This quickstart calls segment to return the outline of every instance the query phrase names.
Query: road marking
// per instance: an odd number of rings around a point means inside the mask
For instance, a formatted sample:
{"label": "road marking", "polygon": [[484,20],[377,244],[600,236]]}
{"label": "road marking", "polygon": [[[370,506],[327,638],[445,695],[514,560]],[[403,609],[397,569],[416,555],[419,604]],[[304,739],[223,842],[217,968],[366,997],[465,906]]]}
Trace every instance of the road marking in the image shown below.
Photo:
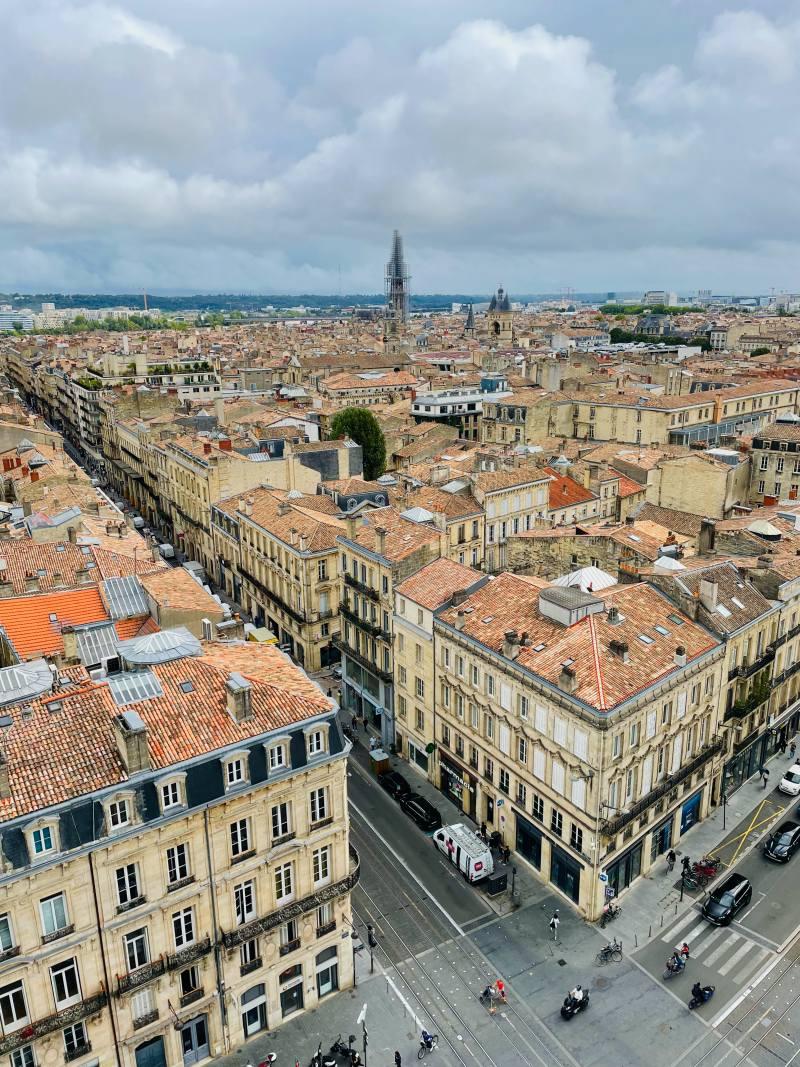
{"label": "road marking", "polygon": [[460,936],[464,935],[463,929],[431,892],[409,867],[407,861],[403,859],[380,833],[373,824],[354,803],[350,798],[349,805],[382,843],[387,850],[402,867],[440,912],[450,923]]}
{"label": "road marking", "polygon": [[751,904],[751,907],[737,920],[741,923],[766,897],[766,893],[758,893],[759,899],[755,903]]}
{"label": "road marking", "polygon": [[731,969],[752,950],[755,946],[752,942],[746,941],[726,962],[722,967],[718,968],[718,973],[723,976],[728,974]]}
{"label": "road marking", "polygon": [[411,1016],[417,1028],[421,1030],[422,1024],[411,1006],[388,973],[384,973],[384,978],[391,987],[398,998],[404,1006]]}
{"label": "road marking", "polygon": [[697,946],[691,944],[691,958],[696,959],[701,957],[715,940],[725,932],[723,928],[711,928],[711,932],[709,936],[701,940]]}
{"label": "road marking", "polygon": [[703,918],[689,933],[683,935],[683,939],[688,943],[691,951],[693,945],[692,939],[696,937],[701,931],[708,929],[708,923]]}
{"label": "road marking", "polygon": [[692,909],[687,914],[668,930],[666,934],[662,936],[661,940],[665,942],[672,940],[675,935],[692,921],[696,918],[697,913]]}
{"label": "road marking", "polygon": [[778,956],[769,963],[760,974],[758,974],[748,987],[741,991],[737,997],[717,1016],[711,1020],[712,1026],[716,1028],[744,1001],[771,972],[778,964],[782,962],[782,957]]}
{"label": "road marking", "polygon": [[753,962],[752,960],[750,967],[746,969],[739,975],[732,978],[733,982],[738,985],[744,981],[748,973],[751,973],[759,967],[771,954],[769,950],[761,949]]}
{"label": "road marking", "polygon": [[732,932],[729,938],[725,939],[708,958],[703,961],[706,966],[710,966],[738,941],[742,939],[740,934]]}

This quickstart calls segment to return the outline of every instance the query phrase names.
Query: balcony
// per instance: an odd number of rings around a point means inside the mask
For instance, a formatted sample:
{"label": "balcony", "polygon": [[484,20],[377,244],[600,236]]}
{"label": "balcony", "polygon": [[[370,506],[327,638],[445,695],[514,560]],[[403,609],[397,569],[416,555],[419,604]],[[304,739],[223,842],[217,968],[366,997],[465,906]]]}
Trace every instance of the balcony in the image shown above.
{"label": "balcony", "polygon": [[343,603],[340,607],[341,614],[355,625],[365,630],[375,637],[378,637],[387,642],[391,642],[394,636],[388,631],[383,629],[381,625],[366,619],[359,615]]}
{"label": "balcony", "polygon": [[117,976],[117,995],[122,995],[135,989],[145,985],[163,975],[166,969],[164,959],[160,958],[148,963],[141,967],[122,976]]}
{"label": "balcony", "polygon": [[301,939],[298,937],[279,946],[279,955],[283,957],[298,949],[301,944]]}
{"label": "balcony", "polygon": [[195,875],[188,875],[167,885],[167,892],[174,892],[189,885],[195,881]]}
{"label": "balcony", "polygon": [[146,897],[141,894],[136,897],[126,902],[119,904],[116,909],[117,913],[120,914],[126,912],[146,903]]}
{"label": "balcony", "polygon": [[231,858],[231,866],[245,861],[256,855],[256,848],[252,848],[240,853],[239,853]]}
{"label": "balcony", "polygon": [[222,945],[228,949],[266,933],[287,922],[320,907],[324,904],[351,891],[360,879],[360,861],[357,851],[350,845],[350,871],[346,877],[336,882],[322,887],[314,893],[298,901],[293,901],[284,907],[246,925],[222,934]]}
{"label": "balcony", "polygon": [[369,672],[375,675],[386,683],[389,684],[393,682],[393,676],[391,672],[382,670],[375,664],[348,644],[341,635],[335,636],[331,638],[333,646],[337,648],[350,659],[360,665]]}
{"label": "balcony", "polygon": [[166,967],[171,971],[181,968],[210,953],[211,949],[211,940],[208,935],[203,940],[180,950],[174,954],[167,957]]}
{"label": "balcony", "polygon": [[156,1008],[145,1014],[133,1019],[132,1023],[134,1031],[140,1029],[150,1024],[158,1019],[159,1013]]}
{"label": "balcony", "polygon": [[288,832],[280,836],[272,839],[271,847],[274,848],[294,840],[296,836],[296,832]]}
{"label": "balcony", "polygon": [[344,577],[345,584],[355,589],[374,600],[379,602],[380,596],[377,590],[363,583],[349,574],[345,574]]}
{"label": "balcony", "polygon": [[728,675],[729,681],[737,677],[743,679],[749,678],[773,662],[775,657],[775,645],[773,644],[768,646],[762,655],[750,663],[744,662],[737,666],[730,669]]}
{"label": "balcony", "polygon": [[256,971],[262,967],[262,959],[259,957],[240,966],[240,975],[245,976]]}
{"label": "balcony", "polygon": [[182,995],[179,1002],[181,1007],[185,1007],[203,998],[204,994],[203,988],[197,988]]}
{"label": "balcony", "polygon": [[723,721],[742,718],[769,700],[773,686],[769,679],[764,678],[755,683],[751,692],[742,696],[727,709],[723,717]]}
{"label": "balcony", "polygon": [[47,934],[43,935],[41,940],[43,945],[47,944],[74,933],[74,924],[70,924],[64,927]]}
{"label": "balcony", "polygon": [[87,1041],[71,1050],[65,1052],[64,1056],[65,1062],[71,1062],[91,1052],[92,1048],[91,1042]]}
{"label": "balcony", "polygon": [[714,740],[689,762],[650,791],[647,795],[613,818],[600,823],[604,836],[613,837],[660,798],[668,794],[698,769],[703,766],[724,748],[724,739],[720,737]]}
{"label": "balcony", "polygon": [[316,937],[320,938],[334,931],[337,925],[336,920],[333,920],[325,924],[318,926],[316,930]]}
{"label": "balcony", "polygon": [[[38,1020],[25,1026],[11,1034],[0,1038],[0,1055],[8,1055],[21,1046],[55,1031],[98,1014],[108,1004],[108,997],[104,990],[61,1011]],[[72,1055],[67,1054],[68,1059],[74,1059],[90,1050],[90,1046],[86,1045]]]}
{"label": "balcony", "polygon": [[1,952],[0,953],[0,963],[19,955],[20,951],[19,944],[8,948]]}

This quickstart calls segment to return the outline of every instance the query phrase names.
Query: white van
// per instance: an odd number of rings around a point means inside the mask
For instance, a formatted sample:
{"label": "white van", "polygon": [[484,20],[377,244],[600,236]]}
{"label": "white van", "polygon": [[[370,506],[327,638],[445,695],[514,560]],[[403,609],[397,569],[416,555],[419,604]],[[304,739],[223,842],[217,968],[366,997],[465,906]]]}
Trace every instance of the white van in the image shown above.
{"label": "white van", "polygon": [[495,870],[491,850],[473,831],[461,824],[455,824],[438,829],[433,836],[434,844],[461,872],[469,882],[477,882],[489,876]]}

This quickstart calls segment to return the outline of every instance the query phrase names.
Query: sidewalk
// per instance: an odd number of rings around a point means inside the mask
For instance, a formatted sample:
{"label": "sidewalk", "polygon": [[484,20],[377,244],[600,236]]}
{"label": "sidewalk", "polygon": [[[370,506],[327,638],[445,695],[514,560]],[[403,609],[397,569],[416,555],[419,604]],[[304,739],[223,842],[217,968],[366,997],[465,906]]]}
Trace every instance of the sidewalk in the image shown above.
{"label": "sidewalk", "polygon": [[[771,770],[769,788],[763,789],[758,774],[748,780],[731,796],[724,812],[721,804],[701,822],[697,823],[674,848],[678,857],[674,870],[668,874],[664,855],[660,856],[649,872],[638,879],[621,897],[622,915],[607,928],[609,934],[621,939],[632,949],[645,943],[662,926],[668,926],[680,912],[686,912],[697,899],[702,899],[703,891],[685,892],[681,903],[680,878],[681,859],[687,854],[694,863],[705,855],[717,853],[739,824],[744,822],[763,800],[773,797],[791,806],[793,799],[774,792],[782,773],[792,762],[778,752],[769,762]],[[721,857],[725,866],[742,857],[755,842],[765,835],[761,827]]]}

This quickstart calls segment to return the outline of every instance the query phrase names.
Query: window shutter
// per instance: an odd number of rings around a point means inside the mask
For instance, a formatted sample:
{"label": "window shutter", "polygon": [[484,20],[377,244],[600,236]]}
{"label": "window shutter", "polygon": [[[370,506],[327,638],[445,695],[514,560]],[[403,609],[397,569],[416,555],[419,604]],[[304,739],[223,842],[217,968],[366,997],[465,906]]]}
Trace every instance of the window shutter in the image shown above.
{"label": "window shutter", "polygon": [[567,725],[565,720],[557,716],[554,720],[554,739],[556,743],[562,746],[566,746]]}
{"label": "window shutter", "polygon": [[510,731],[508,725],[504,723],[499,723],[498,740],[498,745],[501,752],[505,755],[510,755]]}
{"label": "window shutter", "polygon": [[572,803],[581,810],[585,810],[586,794],[586,781],[581,779],[572,782],[571,791],[571,795]]}
{"label": "window shutter", "polygon": [[564,795],[565,776],[564,771],[564,765],[554,760],[552,764],[552,789],[562,795]]}
{"label": "window shutter", "polygon": [[584,759],[588,759],[588,735],[582,730],[575,729],[573,733],[573,750],[575,755],[579,758]]}
{"label": "window shutter", "polygon": [[687,695],[685,691],[678,693],[677,700],[677,717],[682,718],[685,713],[687,705]]}
{"label": "window shutter", "polygon": [[647,716],[646,737],[649,739],[655,735],[656,729],[657,715],[656,711],[650,711]]}
{"label": "window shutter", "polygon": [[533,754],[533,775],[544,782],[545,777],[545,752],[540,748],[535,748]]}
{"label": "window shutter", "polygon": [[643,761],[642,773],[641,795],[644,796],[651,790],[652,784],[652,774],[653,758],[651,754]]}
{"label": "window shutter", "polygon": [[678,734],[673,741],[672,759],[670,773],[674,773],[679,767],[681,762],[682,746],[682,735]]}
{"label": "window shutter", "polygon": [[535,727],[538,732],[547,737],[547,709],[537,704],[535,714]]}

